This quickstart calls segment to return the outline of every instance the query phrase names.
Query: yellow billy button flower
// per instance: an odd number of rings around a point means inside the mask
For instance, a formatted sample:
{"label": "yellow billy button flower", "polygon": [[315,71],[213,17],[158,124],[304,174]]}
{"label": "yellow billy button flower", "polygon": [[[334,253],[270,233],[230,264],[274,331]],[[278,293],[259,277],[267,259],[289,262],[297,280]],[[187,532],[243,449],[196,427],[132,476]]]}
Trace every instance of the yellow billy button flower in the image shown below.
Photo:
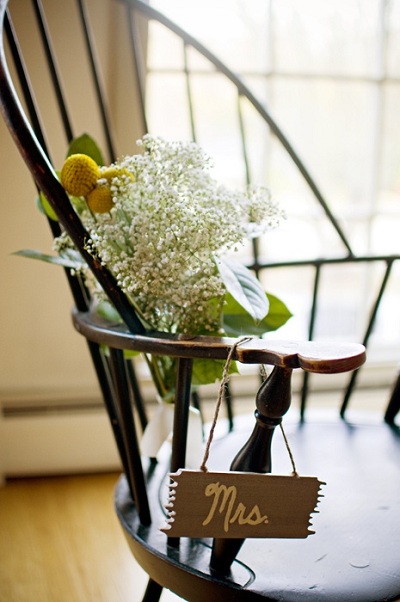
{"label": "yellow billy button flower", "polygon": [[106,185],[101,185],[96,187],[88,194],[86,198],[89,209],[94,213],[105,213],[109,212],[114,205],[110,188]]}
{"label": "yellow billy button flower", "polygon": [[104,178],[110,183],[112,182],[113,178],[118,177],[124,175],[128,177],[134,182],[135,178],[134,174],[127,169],[125,168],[112,167],[108,167],[104,169],[103,169],[101,173],[101,177]]}
{"label": "yellow billy button flower", "polygon": [[84,154],[75,154],[68,157],[64,163],[61,172],[61,182],[66,191],[73,196],[86,196],[95,188],[97,181],[101,176],[99,167],[93,159]]}

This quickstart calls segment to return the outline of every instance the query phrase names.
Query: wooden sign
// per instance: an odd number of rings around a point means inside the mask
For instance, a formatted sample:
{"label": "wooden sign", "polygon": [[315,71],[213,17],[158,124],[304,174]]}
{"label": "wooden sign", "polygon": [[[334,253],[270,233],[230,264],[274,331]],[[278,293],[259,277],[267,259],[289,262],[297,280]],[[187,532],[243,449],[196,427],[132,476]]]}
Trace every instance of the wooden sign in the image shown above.
{"label": "wooden sign", "polygon": [[171,474],[169,500],[167,505],[168,517],[167,527],[160,529],[172,537],[259,538],[304,538],[315,532],[310,530],[311,513],[316,512],[315,508],[318,503],[320,486],[326,484],[313,477],[283,476],[267,474],[236,472],[209,472],[181,470]]}

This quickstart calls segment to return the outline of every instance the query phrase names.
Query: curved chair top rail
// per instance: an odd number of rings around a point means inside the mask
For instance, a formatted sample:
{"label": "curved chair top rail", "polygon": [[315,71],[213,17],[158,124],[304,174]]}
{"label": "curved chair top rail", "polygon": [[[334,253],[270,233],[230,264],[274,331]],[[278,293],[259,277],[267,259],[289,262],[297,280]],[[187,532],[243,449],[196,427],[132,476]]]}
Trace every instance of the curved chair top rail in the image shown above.
{"label": "curved chair top rail", "polygon": [[[205,58],[236,87],[239,99],[245,97],[255,110],[268,125],[271,130],[290,157],[317,201],[322,208],[337,234],[350,258],[354,254],[349,241],[335,216],[332,212],[327,202],[313,178],[298,154],[266,106],[262,104],[241,79],[232,71],[215,55],[195,38],[161,13],[142,0],[121,0],[147,19],[157,21],[181,38],[184,44],[193,48]],[[243,137],[242,142],[245,161],[248,169],[246,147],[246,142]],[[138,78],[142,89],[142,98],[144,98],[144,78]]]}
{"label": "curved chair top rail", "polygon": [[122,323],[111,326],[95,313],[73,311],[73,320],[76,330],[93,342],[114,348],[174,357],[226,359],[232,347],[236,345],[232,358],[242,363],[267,364],[292,369],[301,368],[307,372],[322,373],[337,373],[355,370],[365,362],[365,347],[359,344],[328,344],[316,342],[272,341],[246,337],[239,339],[223,337],[195,336],[157,332],[150,332],[141,335],[129,333]]}

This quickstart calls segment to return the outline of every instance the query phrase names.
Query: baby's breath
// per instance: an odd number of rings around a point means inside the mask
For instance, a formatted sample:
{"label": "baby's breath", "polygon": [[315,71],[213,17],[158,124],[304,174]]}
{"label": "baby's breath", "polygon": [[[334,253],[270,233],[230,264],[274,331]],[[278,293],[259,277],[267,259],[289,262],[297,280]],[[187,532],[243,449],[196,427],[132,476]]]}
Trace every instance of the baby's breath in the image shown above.
{"label": "baby's breath", "polygon": [[146,134],[138,143],[143,150],[140,154],[124,157],[105,172],[110,181],[113,205],[109,212],[95,215],[88,211],[83,212],[82,218],[90,234],[87,248],[107,266],[115,276],[119,285],[139,309],[145,321],[158,330],[196,333],[219,332],[221,325],[221,316],[226,290],[216,267],[215,258],[240,247],[246,239],[278,224],[282,213],[265,188],[251,188],[244,192],[232,191],[216,182],[210,175],[211,160],[196,143],[170,142]]}

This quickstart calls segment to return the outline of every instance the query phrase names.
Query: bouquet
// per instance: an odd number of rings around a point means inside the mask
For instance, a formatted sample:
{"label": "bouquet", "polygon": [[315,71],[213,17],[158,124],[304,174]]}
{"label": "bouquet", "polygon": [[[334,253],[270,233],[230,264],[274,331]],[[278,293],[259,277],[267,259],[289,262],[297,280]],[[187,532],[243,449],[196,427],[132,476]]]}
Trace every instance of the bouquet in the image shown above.
{"label": "bouquet", "polygon": [[[85,135],[73,142],[59,176],[62,183],[89,234],[87,249],[111,271],[147,329],[173,333],[204,334],[216,336],[262,335],[281,326],[292,316],[283,302],[264,290],[254,274],[236,259],[246,241],[276,227],[285,216],[266,188],[250,187],[244,191],[233,191],[217,182],[211,175],[212,161],[196,143],[169,141],[148,135],[138,141],[139,153],[123,157],[110,166],[104,165],[99,148],[89,136]],[[67,266],[83,277],[99,311],[115,320],[115,312],[66,233],[62,233],[54,242],[57,258],[27,251],[20,253]],[[175,382],[175,359],[145,356],[160,398],[168,401],[173,398]],[[216,360],[194,360],[194,384],[205,384],[220,379],[223,365]],[[45,198],[40,195],[40,206],[50,217],[55,218]]]}

